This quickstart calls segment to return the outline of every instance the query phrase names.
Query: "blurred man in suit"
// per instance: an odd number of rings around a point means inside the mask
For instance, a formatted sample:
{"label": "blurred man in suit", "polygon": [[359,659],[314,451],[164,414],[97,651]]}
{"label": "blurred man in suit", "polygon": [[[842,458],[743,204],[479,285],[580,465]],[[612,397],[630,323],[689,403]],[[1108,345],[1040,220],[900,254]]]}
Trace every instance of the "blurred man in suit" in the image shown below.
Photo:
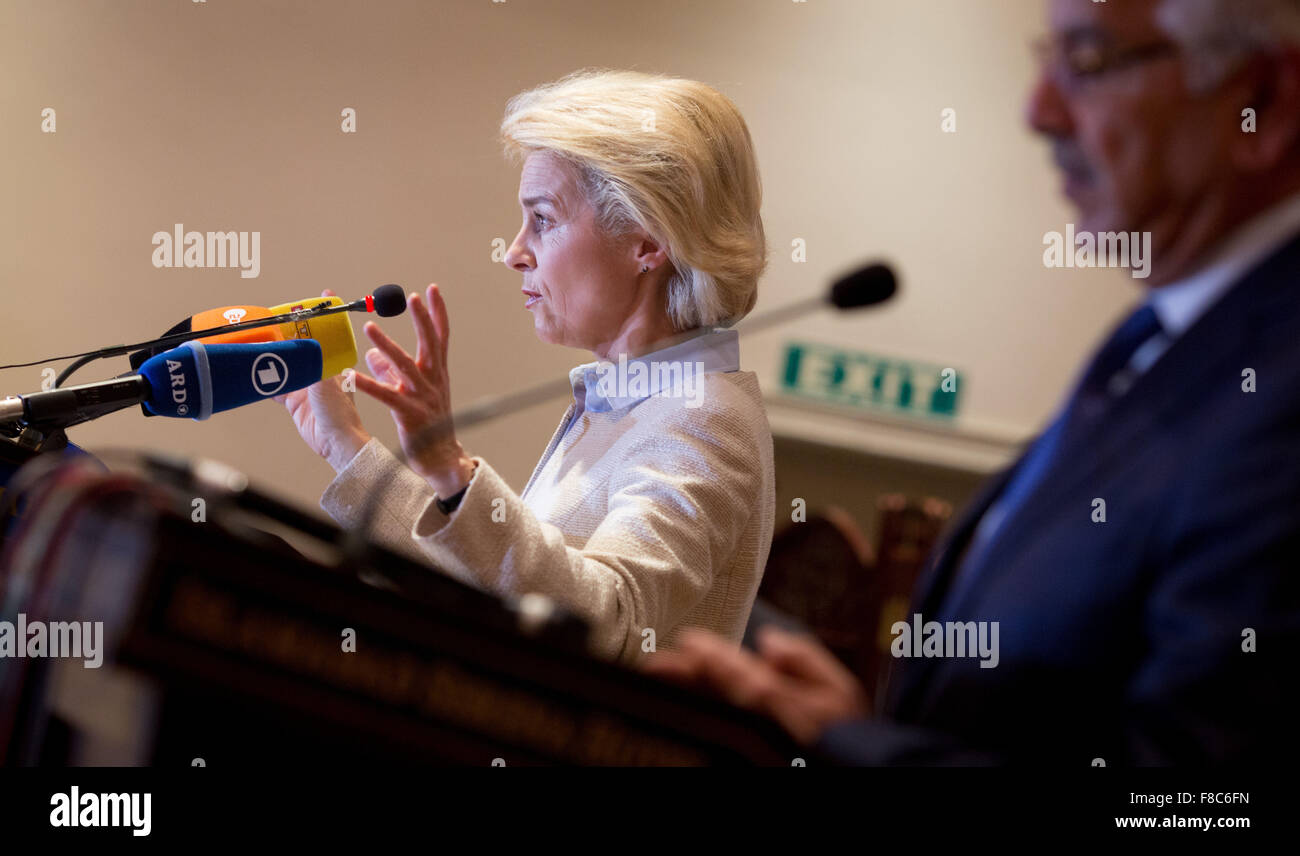
{"label": "blurred man in suit", "polygon": [[1050,31],[1027,109],[1028,122],[1049,144],[1082,230],[1150,233],[1153,258],[1143,301],[1097,350],[1050,425],[1007,472],[990,482],[936,548],[915,592],[911,613],[922,617],[898,638],[935,621],[997,628],[995,657],[958,656],[942,637],[930,650],[896,648],[894,679],[873,712],[862,688],[815,642],[772,630],[754,655],[701,632],[682,638],[680,652],[655,655],[649,668],[775,716],[797,738],[837,761],[875,764],[1036,762],[1056,765],[1285,762],[1298,756],[1288,692],[1300,646],[1300,0],[1048,0]]}

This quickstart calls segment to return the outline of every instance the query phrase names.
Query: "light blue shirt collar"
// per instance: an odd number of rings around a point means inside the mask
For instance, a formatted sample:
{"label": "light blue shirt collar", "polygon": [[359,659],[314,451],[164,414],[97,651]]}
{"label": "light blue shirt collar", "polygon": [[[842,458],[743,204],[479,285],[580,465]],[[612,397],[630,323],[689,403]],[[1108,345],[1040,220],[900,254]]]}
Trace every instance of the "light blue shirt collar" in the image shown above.
{"label": "light blue shirt collar", "polygon": [[698,328],[689,339],[635,358],[620,357],[618,362],[598,361],[577,366],[569,372],[578,411],[605,412],[624,408],[658,394],[672,392],[664,386],[673,382],[673,378],[685,378],[685,383],[698,382],[700,374],[708,372],[734,372],[739,370],[739,351],[738,332],[733,329]]}

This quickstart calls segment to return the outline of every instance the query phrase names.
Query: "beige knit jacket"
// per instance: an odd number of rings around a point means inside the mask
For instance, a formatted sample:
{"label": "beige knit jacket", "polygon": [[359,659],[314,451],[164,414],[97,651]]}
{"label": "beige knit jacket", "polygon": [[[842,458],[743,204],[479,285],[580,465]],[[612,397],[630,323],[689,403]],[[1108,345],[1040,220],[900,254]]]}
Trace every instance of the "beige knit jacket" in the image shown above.
{"label": "beige knit jacket", "polygon": [[680,628],[698,626],[740,641],[768,558],[775,513],[773,445],[755,374],[737,371],[705,373],[701,406],[689,408],[681,398],[656,395],[623,408],[604,412],[583,411],[569,431],[565,430],[577,407],[571,405],[522,494],[516,493],[482,458],[459,508],[449,517],[437,509],[432,488],[376,440],[371,440],[337,476],[322,496],[321,507],[344,527],[357,526],[367,497],[378,493],[372,533],[376,538],[478,588],[504,595],[545,594],[587,619],[592,625],[590,643],[594,654],[630,662],[656,647],[671,647]]}

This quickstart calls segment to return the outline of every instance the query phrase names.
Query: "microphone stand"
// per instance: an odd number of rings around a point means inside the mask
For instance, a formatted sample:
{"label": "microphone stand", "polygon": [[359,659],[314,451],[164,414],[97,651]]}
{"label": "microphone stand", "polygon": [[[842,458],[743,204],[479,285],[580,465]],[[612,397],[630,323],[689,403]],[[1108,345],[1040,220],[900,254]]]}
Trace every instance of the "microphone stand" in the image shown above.
{"label": "microphone stand", "polygon": [[33,426],[17,423],[0,423],[0,464],[21,465],[41,454],[62,451],[69,443],[63,428],[53,428],[47,431],[39,430]]}
{"label": "microphone stand", "polygon": [[70,443],[66,433],[66,429],[133,406],[132,402],[117,402],[92,410],[83,408],[79,413],[62,418],[37,421],[18,420],[11,422],[0,422],[0,462],[20,465],[41,454],[62,452]]}

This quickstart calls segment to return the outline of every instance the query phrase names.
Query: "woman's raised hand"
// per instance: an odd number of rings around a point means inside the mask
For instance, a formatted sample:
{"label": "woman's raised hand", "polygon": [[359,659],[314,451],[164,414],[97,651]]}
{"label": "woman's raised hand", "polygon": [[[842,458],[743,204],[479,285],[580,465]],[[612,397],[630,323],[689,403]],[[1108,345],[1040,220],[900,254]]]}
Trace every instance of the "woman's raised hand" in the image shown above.
{"label": "woman's raised hand", "polygon": [[[279,396],[275,400],[285,405],[299,433],[310,448],[328,461],[336,471],[341,471],[372,436],[365,430],[351,393],[345,391],[342,377],[336,376],[321,381],[307,388]],[[337,296],[327,288],[321,295],[327,297]]]}
{"label": "woman's raised hand", "polygon": [[446,307],[436,284],[430,284],[424,299],[413,293],[407,301],[419,344],[414,359],[371,321],[363,329],[376,347],[366,353],[366,362],[375,378],[357,374],[356,387],[387,406],[396,424],[400,441],[411,468],[427,480],[440,496],[449,497],[468,484],[473,475],[474,464],[455,437],[452,424],[447,359],[449,327]]}

